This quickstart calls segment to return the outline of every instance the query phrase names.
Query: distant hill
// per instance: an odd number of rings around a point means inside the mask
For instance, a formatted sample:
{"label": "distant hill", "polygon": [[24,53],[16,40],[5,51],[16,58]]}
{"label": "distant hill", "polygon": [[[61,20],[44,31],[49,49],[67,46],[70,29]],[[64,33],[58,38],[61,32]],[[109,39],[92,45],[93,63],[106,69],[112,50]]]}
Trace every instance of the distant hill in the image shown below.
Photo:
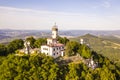
{"label": "distant hill", "polygon": [[102,36],[100,35],[104,36],[115,35],[120,36],[120,30],[107,30],[109,31],[105,30],[68,30],[66,31],[61,31],[62,33],[60,34],[65,34],[71,36],[81,36],[87,34],[92,34],[98,36]]}
{"label": "distant hill", "polygon": [[42,37],[46,37],[50,36],[50,31],[46,30],[41,31],[37,30],[11,30],[5,29],[7,30],[0,30],[0,43],[4,43],[2,44],[6,43],[5,44],[15,39],[24,39],[29,36],[34,36],[36,38]]}
{"label": "distant hill", "polygon": [[120,45],[120,39],[119,35],[110,35],[108,36],[100,36],[101,38],[112,41],[112,42],[119,43]]}
{"label": "distant hill", "polygon": [[[79,36],[87,34],[87,33],[99,36],[101,35],[104,36],[108,35],[106,36],[110,35],[113,35],[120,36],[120,30],[110,30],[112,31],[108,30],[109,31],[105,30],[107,31],[101,30],[59,30],[59,34],[61,35],[72,36]],[[2,29],[4,30],[1,29],[0,31],[0,35],[10,36],[15,37],[15,36],[24,35],[22,34],[27,35],[25,34],[30,35],[31,34],[32,35],[36,35],[37,34],[41,35],[42,34],[47,35],[51,33],[51,30],[18,30],[4,29],[6,30]]]}
{"label": "distant hill", "polygon": [[109,37],[111,36],[106,37],[104,36],[97,36],[89,34],[88,34],[74,38],[69,39],[72,40],[74,40],[80,42],[80,39],[84,39],[85,43],[85,44],[89,45],[91,49],[92,49],[98,53],[103,55],[107,57],[111,60],[118,62],[119,61],[120,63],[120,41],[119,43],[120,39],[113,36]]}
{"label": "distant hill", "polygon": [[10,38],[12,37],[8,36],[0,35],[0,39]]}

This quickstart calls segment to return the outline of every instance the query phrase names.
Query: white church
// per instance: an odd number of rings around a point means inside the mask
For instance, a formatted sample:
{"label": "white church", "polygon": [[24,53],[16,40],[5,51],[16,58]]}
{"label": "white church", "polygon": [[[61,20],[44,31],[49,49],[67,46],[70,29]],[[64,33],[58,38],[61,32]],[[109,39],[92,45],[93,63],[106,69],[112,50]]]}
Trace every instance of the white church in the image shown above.
{"label": "white church", "polygon": [[52,38],[48,38],[47,41],[47,45],[42,45],[41,48],[41,53],[43,53],[47,55],[52,56],[54,58],[56,58],[60,56],[64,56],[64,44],[62,44],[57,41],[58,33],[58,26],[57,28],[56,23],[52,28]]}

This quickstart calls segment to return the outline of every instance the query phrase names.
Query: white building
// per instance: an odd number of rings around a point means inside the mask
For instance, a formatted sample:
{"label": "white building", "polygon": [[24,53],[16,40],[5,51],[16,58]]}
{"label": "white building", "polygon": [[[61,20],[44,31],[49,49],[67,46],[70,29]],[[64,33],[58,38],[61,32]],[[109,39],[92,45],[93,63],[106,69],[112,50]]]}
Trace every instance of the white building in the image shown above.
{"label": "white building", "polygon": [[62,44],[57,41],[58,33],[58,29],[56,25],[56,23],[52,28],[52,38],[48,38],[47,41],[47,45],[42,45],[41,48],[41,53],[45,53],[45,54],[53,57],[56,58],[60,56],[64,56],[64,44]]}
{"label": "white building", "polygon": [[84,44],[85,43],[83,39],[81,37],[80,42],[80,44]]}
{"label": "white building", "polygon": [[93,58],[89,59],[86,59],[86,62],[87,66],[93,69],[97,68],[98,66],[98,62],[95,62],[93,59]]}

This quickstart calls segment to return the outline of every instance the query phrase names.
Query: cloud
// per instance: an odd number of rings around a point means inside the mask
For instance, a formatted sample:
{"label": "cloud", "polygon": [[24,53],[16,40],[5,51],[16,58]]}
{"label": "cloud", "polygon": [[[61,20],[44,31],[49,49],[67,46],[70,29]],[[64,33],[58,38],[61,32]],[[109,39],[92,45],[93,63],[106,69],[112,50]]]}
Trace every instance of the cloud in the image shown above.
{"label": "cloud", "polygon": [[100,5],[106,8],[110,8],[111,7],[111,3],[109,1],[105,1]]}
{"label": "cloud", "polygon": [[33,30],[33,29],[37,30],[46,29],[51,29],[52,25],[54,25],[54,22],[57,22],[59,28],[64,30],[71,29],[90,29],[92,30],[101,29],[99,30],[104,29],[102,30],[107,29],[120,29],[120,25],[119,20],[120,22],[120,17],[112,15],[107,17],[108,16],[100,16],[92,14],[75,13],[58,12],[52,11],[35,10],[31,9],[25,9],[9,7],[0,6],[0,28],[2,29],[6,28],[13,29],[29,29]]}
{"label": "cloud", "polygon": [[92,6],[93,9],[106,8],[111,8],[112,5],[110,0],[100,0],[100,2],[99,0],[97,4]]}
{"label": "cloud", "polygon": [[23,12],[34,11],[31,9],[24,9],[11,7],[0,6],[0,10],[4,10],[11,11]]}

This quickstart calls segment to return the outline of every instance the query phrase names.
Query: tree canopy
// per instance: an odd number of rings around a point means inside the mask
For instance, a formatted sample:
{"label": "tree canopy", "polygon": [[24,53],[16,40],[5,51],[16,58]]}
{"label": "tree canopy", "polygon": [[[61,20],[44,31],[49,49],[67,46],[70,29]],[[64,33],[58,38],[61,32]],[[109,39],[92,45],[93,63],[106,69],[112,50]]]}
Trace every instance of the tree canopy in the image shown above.
{"label": "tree canopy", "polygon": [[7,49],[5,45],[1,44],[0,45],[0,56],[4,56],[7,55]]}
{"label": "tree canopy", "polygon": [[[16,50],[23,48],[23,40],[19,39],[15,39],[17,40],[14,40],[7,45],[0,44],[0,80],[39,80],[119,80],[120,78],[120,66],[116,65],[115,63],[111,61],[106,57],[100,54],[98,54],[94,51],[92,51],[89,47],[85,45],[81,45],[80,43],[73,41],[68,41],[66,44],[66,49],[65,51],[67,56],[72,56],[78,54],[85,59],[88,58],[90,58],[92,56],[94,61],[98,62],[98,67],[94,69],[88,67],[84,62],[80,61],[79,63],[75,62],[69,62],[68,64],[64,64],[62,65],[56,61],[56,59],[41,53],[35,53],[33,56],[32,54],[30,55],[25,54],[21,56],[15,55],[16,54],[11,54],[8,53],[15,53]],[[31,44],[35,47],[40,47],[38,46],[46,43],[46,39],[38,38],[40,39],[35,39],[34,44]],[[8,56],[5,54],[9,54]],[[59,62],[59,57],[58,60]]]}
{"label": "tree canopy", "polygon": [[79,43],[75,41],[70,41],[66,44],[65,51],[66,56],[72,56],[78,54],[79,54],[83,57],[86,58],[90,58],[91,56],[92,51],[91,50],[88,46],[84,45],[82,45]]}
{"label": "tree canopy", "polygon": [[30,46],[33,48],[34,48],[34,44],[36,40],[33,36],[29,36],[31,37],[25,38],[27,39],[25,40],[30,42]]}
{"label": "tree canopy", "polygon": [[70,40],[65,37],[63,37],[63,38],[59,36],[58,39],[59,42],[66,45],[68,43],[66,42],[70,42],[68,41]]}
{"label": "tree canopy", "polygon": [[34,43],[34,47],[39,48],[40,48],[41,45],[45,45],[47,43],[47,39],[45,38],[38,38]]}
{"label": "tree canopy", "polygon": [[39,54],[39,55],[28,56],[28,55],[21,56],[9,55],[7,58],[9,59],[5,59],[1,65],[0,66],[0,80],[5,80],[5,79],[10,80],[14,80],[14,79],[16,80],[23,79],[21,80],[26,79],[42,80],[50,79],[51,80],[56,80],[58,75],[57,74],[59,69],[57,64],[55,63],[54,62],[52,57],[47,56],[43,54]]}

